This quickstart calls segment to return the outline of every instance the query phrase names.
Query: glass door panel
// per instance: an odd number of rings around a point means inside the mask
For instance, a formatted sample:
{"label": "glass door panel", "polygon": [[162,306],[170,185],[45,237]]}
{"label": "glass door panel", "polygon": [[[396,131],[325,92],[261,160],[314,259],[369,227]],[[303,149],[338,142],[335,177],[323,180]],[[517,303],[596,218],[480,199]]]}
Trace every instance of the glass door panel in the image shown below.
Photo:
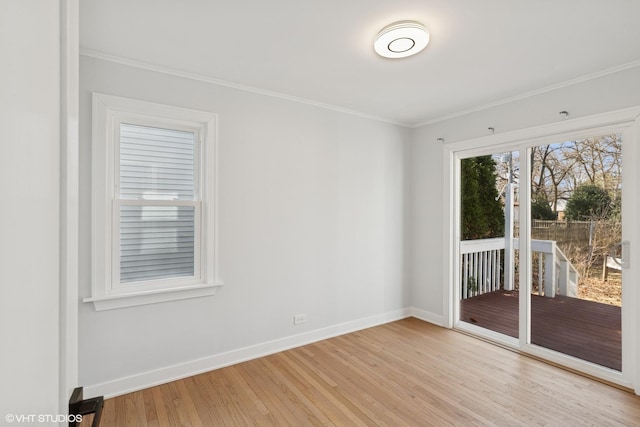
{"label": "glass door panel", "polygon": [[531,276],[531,343],[621,372],[622,357],[621,324],[622,286],[620,243],[622,239],[622,169],[621,134],[608,134],[595,137],[533,147],[531,153]]}
{"label": "glass door panel", "polygon": [[459,320],[472,325],[515,338],[519,337],[519,319],[517,265],[517,252],[514,242],[514,221],[517,221],[518,212],[517,191],[519,157],[517,152],[511,152],[486,155],[462,159],[460,166],[460,247],[459,294]]}

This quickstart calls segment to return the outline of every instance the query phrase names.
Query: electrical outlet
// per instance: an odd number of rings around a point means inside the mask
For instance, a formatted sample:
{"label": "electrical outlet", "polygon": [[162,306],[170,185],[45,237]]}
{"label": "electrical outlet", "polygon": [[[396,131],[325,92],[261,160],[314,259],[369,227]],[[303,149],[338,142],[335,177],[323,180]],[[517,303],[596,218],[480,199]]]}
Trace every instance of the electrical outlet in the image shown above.
{"label": "electrical outlet", "polygon": [[297,325],[305,323],[307,320],[307,315],[305,314],[297,314],[299,315],[294,315],[293,321],[294,325]]}

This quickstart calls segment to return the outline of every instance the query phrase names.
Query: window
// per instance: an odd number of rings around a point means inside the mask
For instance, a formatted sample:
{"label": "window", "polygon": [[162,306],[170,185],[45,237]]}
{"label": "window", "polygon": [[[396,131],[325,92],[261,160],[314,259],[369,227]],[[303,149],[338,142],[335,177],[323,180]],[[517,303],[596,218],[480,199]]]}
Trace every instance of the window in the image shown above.
{"label": "window", "polygon": [[92,228],[92,297],[84,300],[93,302],[97,310],[114,308],[210,295],[222,284],[216,280],[215,225],[215,145],[214,134],[215,116],[210,113],[98,94],[93,94]]}

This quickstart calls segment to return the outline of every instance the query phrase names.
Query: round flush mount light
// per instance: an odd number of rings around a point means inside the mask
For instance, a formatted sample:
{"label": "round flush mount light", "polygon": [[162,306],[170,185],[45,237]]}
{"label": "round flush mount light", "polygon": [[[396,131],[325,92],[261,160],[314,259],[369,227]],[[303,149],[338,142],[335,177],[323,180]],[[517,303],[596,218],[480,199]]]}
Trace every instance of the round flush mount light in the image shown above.
{"label": "round flush mount light", "polygon": [[380,55],[387,58],[401,58],[410,56],[419,52],[425,48],[429,42],[429,33],[425,26],[416,21],[400,21],[389,25],[381,30],[378,35],[374,44],[375,51]]}

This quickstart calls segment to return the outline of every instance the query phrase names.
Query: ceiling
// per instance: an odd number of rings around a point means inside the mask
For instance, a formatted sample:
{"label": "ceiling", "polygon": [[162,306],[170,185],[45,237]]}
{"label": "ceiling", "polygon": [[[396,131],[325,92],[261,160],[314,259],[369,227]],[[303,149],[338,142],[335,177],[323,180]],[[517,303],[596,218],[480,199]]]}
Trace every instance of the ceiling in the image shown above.
{"label": "ceiling", "polygon": [[[410,126],[415,125],[619,67],[640,65],[640,1],[634,0],[223,0],[81,0],[80,5],[80,40],[83,53],[115,56],[125,59],[336,107]],[[396,20],[422,21],[430,31],[431,43],[415,57],[394,60],[378,57],[373,51],[373,41],[378,31]]]}

